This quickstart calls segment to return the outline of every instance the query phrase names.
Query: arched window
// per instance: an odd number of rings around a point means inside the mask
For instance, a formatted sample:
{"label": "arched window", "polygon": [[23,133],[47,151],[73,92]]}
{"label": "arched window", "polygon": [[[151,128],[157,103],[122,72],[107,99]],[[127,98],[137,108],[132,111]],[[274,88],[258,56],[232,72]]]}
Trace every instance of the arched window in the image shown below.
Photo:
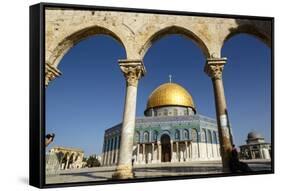
{"label": "arched window", "polygon": [[185,129],[184,132],[184,139],[188,140],[189,138],[189,131]]}
{"label": "arched window", "polygon": [[188,115],[188,111],[186,110],[184,110],[184,115]]}
{"label": "arched window", "polygon": [[148,132],[144,132],[144,142],[148,142],[149,140],[149,133]]}
{"label": "arched window", "polygon": [[197,142],[198,142],[198,133],[196,129],[192,129],[191,131],[192,141]]}
{"label": "arched window", "polygon": [[201,141],[203,142],[207,142],[206,131],[205,129],[202,129],[201,136]]}
{"label": "arched window", "polygon": [[159,132],[155,131],[153,133],[153,141],[157,141],[158,133]]}
{"label": "arched window", "polygon": [[177,116],[178,115],[178,111],[179,110],[175,109],[172,111],[174,112],[174,116]]}
{"label": "arched window", "polygon": [[164,109],[164,115],[167,116],[168,114],[168,110],[166,109]]}
{"label": "arched window", "polygon": [[140,142],[140,133],[137,131],[136,130],[135,137],[135,142],[138,143]]}
{"label": "arched window", "polygon": [[213,131],[213,135],[214,143],[217,144],[218,143],[217,140],[217,135],[215,131]]}
{"label": "arched window", "polygon": [[208,142],[211,143],[213,142],[211,130],[208,130]]}
{"label": "arched window", "polygon": [[180,131],[176,129],[175,134],[175,139],[178,140],[180,139]]}

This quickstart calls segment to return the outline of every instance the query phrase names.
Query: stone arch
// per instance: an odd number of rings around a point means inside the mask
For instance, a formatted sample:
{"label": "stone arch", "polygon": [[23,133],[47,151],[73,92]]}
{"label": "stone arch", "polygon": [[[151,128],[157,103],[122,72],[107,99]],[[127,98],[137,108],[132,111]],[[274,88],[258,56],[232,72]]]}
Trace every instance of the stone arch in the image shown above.
{"label": "stone arch", "polygon": [[68,164],[67,169],[72,167],[73,163],[74,163],[75,153],[71,153],[70,155]]}
{"label": "stone arch", "polygon": [[181,35],[193,41],[201,50],[205,56],[205,57],[209,57],[210,55],[209,51],[206,45],[200,37],[198,36],[192,31],[186,28],[180,26],[172,25],[158,30],[148,37],[143,45],[140,50],[139,53],[141,57],[142,58],[143,58],[147,51],[151,46],[153,43],[165,36],[176,34]]}
{"label": "stone arch", "polygon": [[213,143],[213,139],[211,130],[208,130],[207,132],[208,142],[212,144]]}
{"label": "stone arch", "polygon": [[213,131],[213,140],[214,144],[218,144],[217,134],[216,131]]}
{"label": "stone arch", "polygon": [[61,163],[63,159],[65,154],[61,151],[57,152],[59,153],[56,153],[57,156],[60,163]]}
{"label": "stone arch", "polygon": [[63,57],[70,49],[81,41],[86,39],[92,36],[99,35],[106,35],[113,38],[115,40],[120,43],[123,48],[124,48],[126,56],[127,56],[127,49],[125,44],[125,40],[121,39],[121,35],[116,35],[118,34],[109,29],[101,26],[96,25],[94,26],[88,27],[78,30],[67,36],[61,41],[60,41],[54,49],[50,57],[46,60],[47,64],[48,64],[56,68],[57,68],[60,62]]}
{"label": "stone arch", "polygon": [[64,155],[61,162],[61,168],[63,169],[67,169],[66,164],[67,166],[67,160],[68,162],[70,155],[69,157],[70,153],[68,152],[64,152]]}
{"label": "stone arch", "polygon": [[174,135],[174,140],[180,140],[181,138],[180,134],[180,130],[176,129]]}
{"label": "stone arch", "polygon": [[207,136],[206,129],[203,128],[201,134],[201,142],[207,143]]}
{"label": "stone arch", "polygon": [[169,135],[165,133],[161,135],[160,140],[162,146],[161,153],[161,162],[170,162],[172,157],[171,148],[171,139],[170,135]]}
{"label": "stone arch", "polygon": [[76,154],[74,158],[74,161],[77,161],[79,159],[80,155],[81,154]]}
{"label": "stone arch", "polygon": [[150,135],[148,131],[145,131],[143,134],[143,142],[149,142],[150,140],[149,139]]}
{"label": "stone arch", "polygon": [[[135,133],[135,142],[138,143],[140,142],[140,136],[141,138],[140,134],[140,133],[141,132],[137,131]],[[117,139],[116,138],[116,140],[117,140]]]}
{"label": "stone arch", "polygon": [[[255,37],[264,43],[270,48],[271,48],[271,27],[268,26],[265,28],[264,27],[254,23],[255,22],[249,23],[241,23],[238,21],[236,21],[238,25],[239,26],[231,28],[228,30],[228,34],[224,37],[221,49],[222,49],[225,43],[226,42],[231,38],[236,35],[244,33],[244,34],[248,34],[254,37]],[[268,31],[263,30],[266,29],[270,28],[270,30]]]}
{"label": "stone arch", "polygon": [[189,130],[188,129],[184,129],[183,132],[183,139],[188,140],[190,139]]}
{"label": "stone arch", "polygon": [[152,141],[157,141],[158,137],[158,133],[159,134],[157,130],[154,130],[152,134]]}
{"label": "stone arch", "polygon": [[169,130],[166,130],[162,131],[160,134],[159,132],[158,139],[156,140],[160,141],[162,135],[166,134],[170,136],[171,138],[171,132]]}
{"label": "stone arch", "polygon": [[191,130],[191,137],[192,141],[197,142],[199,141],[199,135],[197,129],[193,128]]}

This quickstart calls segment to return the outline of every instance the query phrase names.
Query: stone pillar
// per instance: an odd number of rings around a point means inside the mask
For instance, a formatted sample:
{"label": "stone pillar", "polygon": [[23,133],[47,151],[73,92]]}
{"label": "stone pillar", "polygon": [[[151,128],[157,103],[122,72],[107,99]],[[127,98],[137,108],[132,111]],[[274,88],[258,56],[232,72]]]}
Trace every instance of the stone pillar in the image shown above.
{"label": "stone pillar", "polygon": [[162,151],[161,145],[160,141],[157,143],[158,147],[157,145],[158,149],[158,161],[160,164],[162,160],[161,159],[162,155],[161,157]]}
{"label": "stone pillar", "polygon": [[180,143],[176,142],[176,157],[175,159],[178,163],[179,157],[179,144]]}
{"label": "stone pillar", "polygon": [[232,147],[231,134],[229,129],[228,114],[226,104],[226,99],[225,99],[223,83],[222,78],[222,72],[227,59],[225,58],[210,58],[206,60],[205,71],[208,75],[208,76],[212,78],[214,92],[216,111],[218,130],[221,149],[223,168],[223,172],[230,172],[229,162],[230,160]]}
{"label": "stone pillar", "polygon": [[67,159],[64,169],[68,169],[68,168],[70,157],[67,157]]}
{"label": "stone pillar", "polygon": [[175,161],[174,160],[173,153],[173,141],[172,140],[170,141],[171,145],[171,162]]}
{"label": "stone pillar", "polygon": [[[112,145],[112,151],[111,156],[112,154],[111,161],[111,165],[115,164],[114,163],[114,160],[116,156],[115,155],[115,150],[116,152],[115,148],[116,150],[115,146],[116,148],[115,142],[116,144],[116,139],[115,141],[116,137],[114,137],[113,140],[113,145],[112,143],[113,147]],[[114,156],[115,156],[115,157],[114,158]]]}
{"label": "stone pillar", "polygon": [[186,152],[185,161],[187,161],[189,157],[189,154],[188,149],[189,149],[187,145],[187,141],[185,141],[185,150]]}
{"label": "stone pillar", "polygon": [[110,150],[111,140],[109,138],[109,142],[107,154],[107,159],[106,164],[109,165],[110,154]]}
{"label": "stone pillar", "polygon": [[184,160],[184,153],[182,152],[184,152],[181,146],[180,145],[179,151],[180,149],[179,153],[180,151],[180,162],[183,162]]}
{"label": "stone pillar", "polygon": [[116,148],[115,153],[115,159],[114,164],[117,164],[118,160],[119,147],[118,149],[119,145],[118,146],[119,141],[119,136],[117,136],[116,138],[117,140],[116,141],[115,150]]}
{"label": "stone pillar", "polygon": [[191,144],[190,142],[189,147],[190,158],[192,161],[193,155],[192,143]]}
{"label": "stone pillar", "polygon": [[143,144],[143,150],[142,161],[145,165],[146,161],[146,157],[145,144]]}
{"label": "stone pillar", "polygon": [[263,159],[265,158],[262,151],[262,148],[259,148],[260,158]]}
{"label": "stone pillar", "polygon": [[138,142],[137,144],[137,149],[136,162],[139,163],[139,160],[140,156],[139,154],[140,150],[140,146]]}
{"label": "stone pillar", "polygon": [[106,139],[105,144],[104,157],[103,165],[105,166],[106,165],[107,155],[107,145],[108,143]]}
{"label": "stone pillar", "polygon": [[102,157],[101,166],[105,165],[104,164],[105,152],[105,143],[104,141],[102,153]]}
{"label": "stone pillar", "polygon": [[155,161],[154,160],[154,143],[152,143],[152,156],[151,154],[152,158],[151,156],[151,162]]}
{"label": "stone pillar", "polygon": [[115,172],[112,177],[119,179],[124,179],[133,178],[132,163],[131,161],[132,159],[133,142],[135,126],[135,117],[136,107],[137,89],[138,81],[145,73],[145,69],[143,64],[141,60],[119,60],[119,64],[120,68],[124,75],[126,79],[126,94],[125,103],[121,133],[121,140],[119,152],[119,158],[117,167]]}

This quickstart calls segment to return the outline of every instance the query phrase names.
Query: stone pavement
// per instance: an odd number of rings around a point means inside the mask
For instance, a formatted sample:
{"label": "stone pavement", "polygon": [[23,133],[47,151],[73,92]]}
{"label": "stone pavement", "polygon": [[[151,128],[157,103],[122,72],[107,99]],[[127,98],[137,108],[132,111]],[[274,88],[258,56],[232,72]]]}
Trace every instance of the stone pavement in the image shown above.
{"label": "stone pavement", "polygon": [[[134,166],[134,170],[136,178],[162,177],[165,176],[174,176],[204,174],[216,174],[221,173],[222,166],[221,161],[203,162],[201,160],[200,162],[180,163],[170,163],[158,164],[136,165]],[[45,179],[47,184],[57,183],[78,182],[96,181],[105,180],[111,179],[113,173],[115,172],[116,166],[112,166],[110,167],[100,167],[77,169],[71,169],[60,171],[59,175],[49,176]],[[243,162],[247,162],[253,171],[271,170],[271,166],[270,161],[259,160],[243,161]]]}

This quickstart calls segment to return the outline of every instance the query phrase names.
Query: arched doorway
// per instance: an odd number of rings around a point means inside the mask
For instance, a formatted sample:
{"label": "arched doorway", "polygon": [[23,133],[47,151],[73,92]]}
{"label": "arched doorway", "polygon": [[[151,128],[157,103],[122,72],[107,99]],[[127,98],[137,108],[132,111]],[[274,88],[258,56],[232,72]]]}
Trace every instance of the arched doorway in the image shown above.
{"label": "arched doorway", "polygon": [[161,143],[162,147],[161,158],[161,162],[170,162],[171,160],[171,149],[170,140],[170,136],[166,134],[165,134],[161,136]]}

